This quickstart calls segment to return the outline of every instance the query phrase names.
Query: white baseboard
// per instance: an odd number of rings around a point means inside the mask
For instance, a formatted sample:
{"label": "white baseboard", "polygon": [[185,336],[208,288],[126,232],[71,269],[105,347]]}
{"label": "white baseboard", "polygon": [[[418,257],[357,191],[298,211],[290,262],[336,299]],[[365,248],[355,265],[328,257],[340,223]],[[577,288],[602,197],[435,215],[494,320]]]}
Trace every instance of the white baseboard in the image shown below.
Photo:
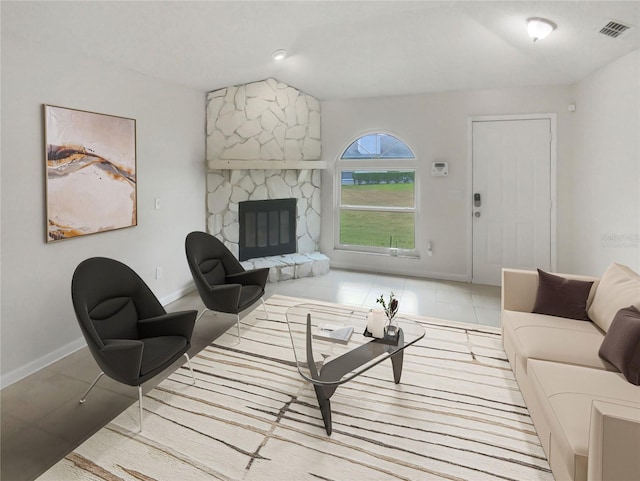
{"label": "white baseboard", "polygon": [[178,290],[163,297],[159,299],[162,305],[165,306],[177,300],[196,289],[194,282],[190,282],[190,283]]}
{"label": "white baseboard", "polygon": [[[5,374],[0,377],[0,390],[38,371],[86,346],[86,343],[83,337],[79,338],[65,345],[10,372]],[[162,305],[165,306],[191,292],[195,289],[195,285],[191,283],[182,288],[159,299]]]}
{"label": "white baseboard", "polygon": [[65,345],[10,372],[3,375],[0,380],[0,388],[4,389],[6,387],[32,374],[86,346],[86,343],[83,337],[81,337]]}
{"label": "white baseboard", "polygon": [[378,265],[372,265],[371,267],[367,267],[357,264],[346,262],[334,261],[332,258],[331,263],[331,268],[353,270],[376,273],[394,275],[404,277],[412,277],[439,280],[454,281],[458,282],[469,283],[469,279],[467,274],[457,274],[429,271],[406,271],[401,273],[394,271],[391,269],[383,269]]}

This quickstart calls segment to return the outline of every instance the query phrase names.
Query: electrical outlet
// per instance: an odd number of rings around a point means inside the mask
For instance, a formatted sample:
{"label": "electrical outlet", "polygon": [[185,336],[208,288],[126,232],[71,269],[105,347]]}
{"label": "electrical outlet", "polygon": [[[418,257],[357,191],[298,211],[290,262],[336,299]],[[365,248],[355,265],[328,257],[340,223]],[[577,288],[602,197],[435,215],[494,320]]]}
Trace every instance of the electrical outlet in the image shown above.
{"label": "electrical outlet", "polygon": [[162,268],[160,267],[156,267],[155,276],[156,280],[161,279],[162,277]]}

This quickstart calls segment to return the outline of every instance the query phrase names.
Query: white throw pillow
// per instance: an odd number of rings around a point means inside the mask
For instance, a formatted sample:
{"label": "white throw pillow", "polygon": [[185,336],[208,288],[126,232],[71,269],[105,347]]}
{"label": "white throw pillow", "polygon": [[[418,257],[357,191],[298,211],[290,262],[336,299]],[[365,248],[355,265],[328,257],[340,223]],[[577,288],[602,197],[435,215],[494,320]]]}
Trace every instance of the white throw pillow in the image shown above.
{"label": "white throw pillow", "polygon": [[640,310],[640,276],[628,267],[619,264],[613,263],[605,272],[601,278],[591,305],[588,310],[589,317],[599,327],[606,332],[609,328],[615,315],[620,309],[627,308],[632,305]]}

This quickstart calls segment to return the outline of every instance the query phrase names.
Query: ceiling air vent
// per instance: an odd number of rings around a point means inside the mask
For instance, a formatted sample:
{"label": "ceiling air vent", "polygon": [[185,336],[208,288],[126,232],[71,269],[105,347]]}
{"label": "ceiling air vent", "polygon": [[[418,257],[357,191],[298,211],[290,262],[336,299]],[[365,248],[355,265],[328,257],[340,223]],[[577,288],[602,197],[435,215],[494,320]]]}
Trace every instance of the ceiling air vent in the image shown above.
{"label": "ceiling air vent", "polygon": [[609,21],[606,25],[599,30],[599,33],[608,36],[612,38],[617,38],[627,30],[631,27],[615,21]]}

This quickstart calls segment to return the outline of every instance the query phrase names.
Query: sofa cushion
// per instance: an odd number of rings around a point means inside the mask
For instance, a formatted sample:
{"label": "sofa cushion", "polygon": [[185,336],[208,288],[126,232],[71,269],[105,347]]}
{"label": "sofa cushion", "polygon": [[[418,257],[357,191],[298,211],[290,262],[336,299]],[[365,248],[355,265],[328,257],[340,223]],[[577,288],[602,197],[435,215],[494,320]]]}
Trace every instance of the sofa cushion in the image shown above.
{"label": "sofa cushion", "polygon": [[589,320],[587,312],[587,302],[593,283],[594,282],[569,279],[551,274],[537,268],[538,274],[538,286],[535,305],[532,312],[566,318],[582,320]]}
{"label": "sofa cushion", "polygon": [[604,333],[593,323],[540,314],[504,310],[502,318],[505,339],[509,338],[515,351],[516,356],[528,359],[540,359],[584,366],[605,370],[617,371],[616,368],[601,358],[598,353],[604,338]]}
{"label": "sofa cushion", "polygon": [[640,310],[640,276],[636,273],[627,267],[619,264],[613,263],[604,273],[597,288],[593,301],[588,311],[589,316],[600,328],[606,332],[611,324],[616,313],[621,309],[628,307],[632,305]]}
{"label": "sofa cushion", "polygon": [[560,463],[563,471],[568,471],[575,481],[586,480],[591,406],[594,399],[617,403],[622,405],[640,408],[640,392],[637,387],[627,382],[622,374],[579,366],[529,359],[528,364],[528,371],[533,390],[546,420],[549,424],[551,434],[549,458],[555,473],[554,464]]}
{"label": "sofa cushion", "polygon": [[606,335],[599,352],[600,356],[619,369],[630,383],[640,386],[640,312],[635,307],[631,306],[617,312]]}

